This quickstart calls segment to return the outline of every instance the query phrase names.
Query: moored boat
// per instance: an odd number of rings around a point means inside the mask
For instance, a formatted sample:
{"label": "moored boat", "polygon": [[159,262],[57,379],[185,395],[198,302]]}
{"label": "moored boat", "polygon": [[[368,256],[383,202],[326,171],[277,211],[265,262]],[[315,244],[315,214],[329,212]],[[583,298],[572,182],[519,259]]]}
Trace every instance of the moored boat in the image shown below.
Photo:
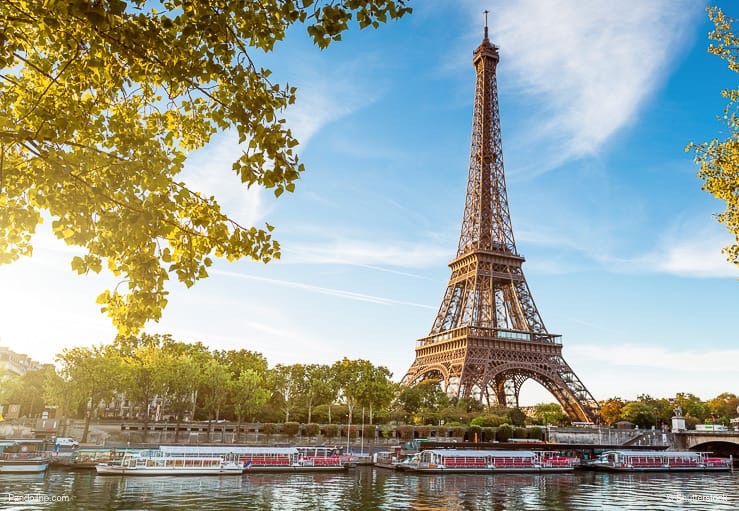
{"label": "moored boat", "polygon": [[303,468],[309,470],[340,471],[356,465],[350,456],[343,455],[339,449],[325,446],[298,446],[298,465]]}
{"label": "moored boat", "polygon": [[540,453],[532,451],[521,451],[450,449],[426,449],[415,455],[408,462],[396,464],[396,469],[415,472],[438,473],[456,472],[471,473],[528,472],[565,472],[574,470],[574,464],[572,459],[563,457],[551,456],[543,457]]}
{"label": "moored boat", "polygon": [[133,453],[125,453],[120,460],[103,463],[98,463],[95,467],[98,474],[103,475],[124,475],[147,476],[174,475],[242,475],[245,466],[235,458],[230,458],[219,455],[187,455],[177,456],[169,455],[160,451],[144,451]]}
{"label": "moored boat", "polygon": [[381,468],[396,469],[398,465],[408,460],[408,456],[402,453],[402,448],[399,446],[394,446],[391,451],[382,451],[374,453],[373,458],[373,466]]}
{"label": "moored boat", "polygon": [[47,453],[5,453],[0,456],[0,473],[37,473],[46,471],[50,462],[50,458]]}
{"label": "moored boat", "polygon": [[678,451],[650,451],[628,450],[611,450],[602,453],[599,457],[587,464],[587,468],[599,470],[620,471],[675,471],[679,472],[694,471],[728,471],[732,469],[732,459],[715,457],[706,452]]}
{"label": "moored boat", "polygon": [[[131,455],[139,451],[137,450],[131,450],[111,448],[81,448],[70,455],[65,463],[61,464],[64,468],[75,469],[95,469],[96,465],[101,463],[114,464],[118,462],[127,454]],[[52,458],[52,464],[54,464],[55,458]]]}
{"label": "moored boat", "polygon": [[351,465],[350,459],[340,453],[338,449],[320,446],[302,447],[216,446],[196,446],[176,445],[174,446],[160,446],[161,450],[169,455],[183,455],[212,454],[232,456],[244,465],[246,471],[251,472],[329,471],[340,471],[348,469]]}
{"label": "moored boat", "polygon": [[38,473],[46,471],[50,462],[50,452],[37,450],[42,443],[32,440],[8,440],[6,441],[0,441],[0,473]]}

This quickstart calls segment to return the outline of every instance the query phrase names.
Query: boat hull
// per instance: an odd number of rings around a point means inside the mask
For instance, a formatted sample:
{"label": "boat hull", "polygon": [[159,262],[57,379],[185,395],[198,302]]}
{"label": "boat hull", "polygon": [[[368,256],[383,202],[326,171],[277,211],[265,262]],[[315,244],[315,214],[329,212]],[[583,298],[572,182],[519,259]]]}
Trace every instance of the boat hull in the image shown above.
{"label": "boat hull", "polygon": [[339,472],[346,471],[349,469],[349,465],[320,466],[292,465],[252,465],[244,469],[244,472],[263,473],[288,472]]}
{"label": "boat hull", "polygon": [[239,466],[235,467],[203,468],[194,467],[190,468],[186,467],[182,468],[136,467],[125,467],[99,464],[95,467],[98,475],[104,475],[146,476],[222,476],[231,475],[240,476],[243,472],[243,468]]}
{"label": "boat hull", "polygon": [[653,466],[643,466],[639,467],[629,466],[618,466],[595,464],[588,464],[587,468],[600,471],[621,472],[722,472],[731,471],[731,466],[703,466],[687,467]]}
{"label": "boat hull", "polygon": [[49,465],[49,459],[42,460],[18,460],[8,461],[0,460],[0,473],[38,473],[46,471]]}
{"label": "boat hull", "polygon": [[603,452],[597,459],[590,462],[585,467],[592,470],[602,470],[616,472],[719,472],[732,470],[732,458],[723,458],[711,456],[704,452],[678,451],[639,451],[624,449],[626,450],[614,450]]}
{"label": "boat hull", "polygon": [[503,473],[534,473],[538,474],[545,473],[554,473],[573,472],[575,468],[569,467],[475,467],[416,467],[406,465],[402,466],[395,466],[396,470],[418,473],[429,473],[433,474],[454,473],[486,474]]}

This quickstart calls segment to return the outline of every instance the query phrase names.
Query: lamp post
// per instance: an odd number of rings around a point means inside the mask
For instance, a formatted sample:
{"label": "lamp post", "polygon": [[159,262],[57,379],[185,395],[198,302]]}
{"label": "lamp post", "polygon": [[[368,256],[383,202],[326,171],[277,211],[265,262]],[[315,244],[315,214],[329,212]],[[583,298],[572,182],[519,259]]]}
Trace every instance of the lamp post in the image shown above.
{"label": "lamp post", "polygon": [[349,455],[350,432],[351,422],[351,412],[347,414],[347,455]]}
{"label": "lamp post", "polygon": [[364,433],[364,422],[365,418],[364,411],[365,411],[363,406],[362,411],[362,425],[361,432],[360,451],[360,455],[363,455]]}

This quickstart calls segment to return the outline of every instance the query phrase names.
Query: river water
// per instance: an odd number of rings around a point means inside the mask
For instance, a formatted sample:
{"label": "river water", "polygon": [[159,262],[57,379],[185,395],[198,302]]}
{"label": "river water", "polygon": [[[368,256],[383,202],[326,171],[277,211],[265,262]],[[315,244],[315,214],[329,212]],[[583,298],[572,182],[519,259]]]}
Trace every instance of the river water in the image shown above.
{"label": "river water", "polygon": [[543,475],[525,474],[476,475],[472,474],[416,475],[369,467],[362,467],[342,473],[247,474],[243,476],[205,477],[140,477],[98,476],[93,471],[81,472],[50,470],[45,474],[35,475],[0,474],[0,510],[24,511],[37,510],[111,511],[128,510],[299,511],[362,511],[379,510],[450,511],[463,510],[478,511],[559,510],[566,511],[617,510],[706,510],[733,511],[739,509],[739,473],[678,474],[662,473],[623,473],[581,472]]}

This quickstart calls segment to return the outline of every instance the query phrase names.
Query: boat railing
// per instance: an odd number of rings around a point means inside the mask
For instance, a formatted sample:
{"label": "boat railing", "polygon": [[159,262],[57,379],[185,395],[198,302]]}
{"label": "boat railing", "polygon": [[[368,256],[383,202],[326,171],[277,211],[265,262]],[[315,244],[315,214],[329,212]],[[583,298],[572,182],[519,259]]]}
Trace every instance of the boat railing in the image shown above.
{"label": "boat railing", "polygon": [[47,451],[37,451],[35,452],[19,452],[3,453],[1,459],[10,461],[11,460],[33,460],[51,458],[51,453]]}
{"label": "boat railing", "polygon": [[711,457],[707,457],[703,459],[705,465],[709,467],[721,467],[730,466],[731,462],[730,458]]}
{"label": "boat railing", "polygon": [[243,455],[243,454],[238,457],[238,461],[245,463],[249,463],[260,466],[263,465],[281,465],[288,466],[292,464],[295,460],[289,456],[279,456],[257,455]]}
{"label": "boat railing", "polygon": [[301,463],[305,466],[339,466],[344,464],[344,460],[339,456],[306,456],[301,459]]}
{"label": "boat railing", "polygon": [[539,462],[542,467],[553,468],[570,468],[574,466],[574,461],[572,458],[564,457],[548,457],[544,458]]}
{"label": "boat railing", "polygon": [[526,468],[533,467],[535,464],[534,458],[530,457],[501,457],[499,458],[492,458],[492,465],[497,468]]}
{"label": "boat railing", "polygon": [[461,467],[466,468],[485,467],[487,464],[486,459],[482,457],[443,457],[442,460],[443,465],[450,468],[456,468]]}

